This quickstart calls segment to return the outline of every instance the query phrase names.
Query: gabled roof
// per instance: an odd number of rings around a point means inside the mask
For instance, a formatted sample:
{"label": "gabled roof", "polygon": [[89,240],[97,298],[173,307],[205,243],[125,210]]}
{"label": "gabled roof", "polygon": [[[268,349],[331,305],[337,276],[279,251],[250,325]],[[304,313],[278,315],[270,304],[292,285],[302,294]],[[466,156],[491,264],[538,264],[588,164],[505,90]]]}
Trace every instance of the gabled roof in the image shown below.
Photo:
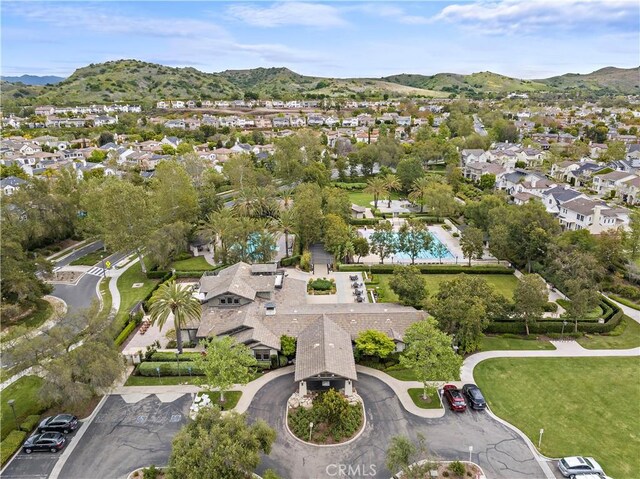
{"label": "gabled roof", "polygon": [[15,187],[19,187],[19,186],[27,183],[26,181],[20,178],[14,176],[10,176],[5,178],[0,181],[0,188],[4,188],[8,186]]}
{"label": "gabled roof", "polygon": [[563,203],[579,197],[582,193],[572,189],[561,186],[557,186],[546,191],[544,194],[545,195],[553,196],[554,199],[560,203]]}
{"label": "gabled roof", "polygon": [[207,300],[226,293],[230,293],[253,301],[258,292],[264,292],[273,291],[275,287],[275,281],[273,276],[252,276],[252,266],[243,262],[239,262],[220,271],[215,275],[203,276],[200,281],[200,291],[205,294],[205,299]]}
{"label": "gabled roof", "polygon": [[356,380],[357,376],[350,335],[335,323],[327,318],[326,315],[322,315],[299,335],[297,339],[297,358],[295,372],[295,381],[301,381],[324,373],[347,379]]}

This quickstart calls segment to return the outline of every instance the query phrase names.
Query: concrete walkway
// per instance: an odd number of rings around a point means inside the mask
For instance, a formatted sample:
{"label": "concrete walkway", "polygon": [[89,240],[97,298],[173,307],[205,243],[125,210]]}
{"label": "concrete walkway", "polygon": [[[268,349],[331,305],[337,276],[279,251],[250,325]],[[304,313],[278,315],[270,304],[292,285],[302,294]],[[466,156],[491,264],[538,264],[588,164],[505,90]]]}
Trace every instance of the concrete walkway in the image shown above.
{"label": "concrete walkway", "polygon": [[622,309],[624,313],[632,319],[639,323],[640,323],[640,311],[634,309],[616,301],[609,297],[605,295],[604,296],[606,297],[612,302],[616,304],[618,307]]}

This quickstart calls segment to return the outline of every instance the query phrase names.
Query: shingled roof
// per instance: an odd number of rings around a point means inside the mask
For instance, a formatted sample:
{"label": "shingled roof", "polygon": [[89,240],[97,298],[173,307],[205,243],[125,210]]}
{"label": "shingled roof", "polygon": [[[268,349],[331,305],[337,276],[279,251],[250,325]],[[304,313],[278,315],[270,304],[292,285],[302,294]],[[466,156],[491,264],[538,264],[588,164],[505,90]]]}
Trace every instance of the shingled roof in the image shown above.
{"label": "shingled roof", "polygon": [[239,262],[220,271],[215,275],[206,275],[201,278],[199,288],[200,292],[204,293],[207,300],[226,293],[230,293],[250,300],[254,300],[258,292],[264,292],[273,291],[275,286],[275,278],[272,276],[252,276],[252,266],[246,263]]}
{"label": "shingled roof", "polygon": [[297,358],[295,370],[295,381],[305,380],[323,374],[333,375],[347,379],[356,380],[357,376],[350,335],[335,323],[327,318],[326,315],[322,315],[302,332],[297,339]]}

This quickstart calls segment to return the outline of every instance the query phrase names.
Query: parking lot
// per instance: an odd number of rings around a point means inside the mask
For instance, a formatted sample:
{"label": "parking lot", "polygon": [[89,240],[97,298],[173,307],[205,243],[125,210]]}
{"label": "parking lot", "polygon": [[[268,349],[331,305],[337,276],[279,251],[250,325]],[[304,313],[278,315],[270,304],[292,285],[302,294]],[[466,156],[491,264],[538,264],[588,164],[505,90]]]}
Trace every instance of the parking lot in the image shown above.
{"label": "parking lot", "polygon": [[[186,421],[192,396],[186,394],[170,400],[161,400],[155,395],[150,395],[134,403],[127,403],[122,396],[114,395],[108,397],[90,424],[84,424],[73,434],[68,436],[70,440],[61,453],[34,453],[30,455],[20,452],[2,474],[3,479],[46,478],[56,469],[53,477],[68,479],[85,479],[89,478],[114,479],[126,478],[132,470],[145,466],[166,464],[170,455],[172,439]],[[64,452],[76,442],[70,454]]]}

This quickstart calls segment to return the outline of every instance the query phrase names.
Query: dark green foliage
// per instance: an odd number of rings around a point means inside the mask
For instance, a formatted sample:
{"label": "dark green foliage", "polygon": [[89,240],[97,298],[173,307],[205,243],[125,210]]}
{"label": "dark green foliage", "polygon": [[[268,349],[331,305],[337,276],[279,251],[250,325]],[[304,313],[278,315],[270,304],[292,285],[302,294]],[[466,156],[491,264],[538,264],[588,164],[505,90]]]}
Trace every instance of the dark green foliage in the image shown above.
{"label": "dark green foliage", "polygon": [[156,368],[160,369],[159,376],[178,376],[178,372],[185,376],[189,375],[189,368],[191,368],[191,375],[203,375],[203,371],[192,361],[168,361],[162,362],[146,361],[137,366],[137,374],[150,377],[158,376],[158,372]]}
{"label": "dark green foliage", "polygon": [[34,430],[37,425],[39,424],[40,420],[40,415],[30,415],[25,418],[25,419],[20,425],[20,430],[29,433]]}
{"label": "dark green foliage", "polygon": [[292,266],[296,265],[300,263],[301,255],[295,255],[297,256],[292,256],[288,258],[282,258],[280,261],[281,266],[284,267]]}
{"label": "dark green foliage", "polygon": [[179,360],[175,352],[161,351],[156,351],[150,356],[150,361],[159,362],[165,362],[178,361],[182,362],[193,361],[202,355],[198,352],[184,352],[179,355]]}
{"label": "dark green foliage", "polygon": [[290,336],[286,335],[282,335],[280,339],[281,341],[281,350],[284,355],[289,358],[293,358],[296,353],[297,341],[295,337]]}
{"label": "dark green foliage", "polygon": [[124,328],[116,338],[115,341],[116,346],[119,346],[124,343],[131,334],[135,329],[137,325],[135,321],[130,321]]}
{"label": "dark green foliage", "polygon": [[26,438],[27,437],[27,433],[23,431],[13,430],[9,434],[0,444],[0,452],[1,464],[4,465],[13,455],[20,447]]}
{"label": "dark green foliage", "polygon": [[[513,274],[513,269],[498,265],[478,266],[474,266],[470,267],[461,265],[440,265],[435,264],[431,265],[415,265],[414,267],[419,269],[422,274],[457,274],[461,273],[476,274]],[[338,271],[346,272],[369,271],[374,274],[389,274],[393,273],[395,265],[373,265],[369,266],[357,265],[345,265],[341,264]]]}
{"label": "dark green foliage", "polygon": [[309,289],[320,291],[329,291],[334,287],[334,283],[330,280],[324,279],[315,279],[317,280],[310,281],[308,285]]}

